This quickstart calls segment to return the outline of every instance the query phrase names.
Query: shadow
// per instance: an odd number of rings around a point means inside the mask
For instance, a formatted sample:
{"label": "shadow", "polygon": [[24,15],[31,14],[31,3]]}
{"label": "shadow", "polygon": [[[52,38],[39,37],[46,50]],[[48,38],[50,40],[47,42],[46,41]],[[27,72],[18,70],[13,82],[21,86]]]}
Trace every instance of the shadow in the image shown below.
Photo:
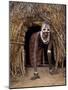
{"label": "shadow", "polygon": [[32,34],[37,32],[41,30],[41,26],[34,24],[30,27],[29,26],[25,36],[25,43],[24,47],[25,51],[25,65],[27,66],[31,66],[29,55],[29,42],[32,35]]}

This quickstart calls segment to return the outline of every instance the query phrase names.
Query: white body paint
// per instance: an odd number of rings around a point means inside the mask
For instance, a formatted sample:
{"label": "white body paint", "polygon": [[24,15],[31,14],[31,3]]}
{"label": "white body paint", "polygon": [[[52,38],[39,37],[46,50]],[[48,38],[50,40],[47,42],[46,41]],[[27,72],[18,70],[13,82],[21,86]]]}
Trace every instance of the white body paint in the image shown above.
{"label": "white body paint", "polygon": [[[42,26],[40,33],[40,36],[44,44],[47,44],[49,42],[50,38],[50,26],[47,24],[43,23]],[[48,36],[45,40],[43,37],[43,32],[46,33],[48,33]],[[45,29],[45,30],[44,31],[44,29]]]}
{"label": "white body paint", "polygon": [[49,53],[51,53],[51,50],[46,51]]}

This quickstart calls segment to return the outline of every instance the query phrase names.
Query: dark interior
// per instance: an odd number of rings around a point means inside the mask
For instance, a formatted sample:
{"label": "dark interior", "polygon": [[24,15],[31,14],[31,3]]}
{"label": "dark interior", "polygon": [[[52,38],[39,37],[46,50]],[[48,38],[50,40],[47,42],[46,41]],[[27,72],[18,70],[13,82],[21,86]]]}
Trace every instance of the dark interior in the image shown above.
{"label": "dark interior", "polygon": [[[32,34],[37,32],[41,30],[41,26],[34,24],[30,27],[29,26],[25,36],[25,47],[24,45],[25,51],[25,65],[27,66],[31,66],[30,60],[29,57],[29,41]],[[47,47],[45,51],[44,49],[45,52],[44,55],[45,60],[46,60],[44,64],[47,65],[48,64],[47,51]],[[53,66],[55,63],[54,57],[53,52],[54,54],[53,50],[54,48],[52,46],[52,59],[51,57]],[[43,63],[41,59],[41,64],[40,66],[44,66],[43,65],[42,63]]]}

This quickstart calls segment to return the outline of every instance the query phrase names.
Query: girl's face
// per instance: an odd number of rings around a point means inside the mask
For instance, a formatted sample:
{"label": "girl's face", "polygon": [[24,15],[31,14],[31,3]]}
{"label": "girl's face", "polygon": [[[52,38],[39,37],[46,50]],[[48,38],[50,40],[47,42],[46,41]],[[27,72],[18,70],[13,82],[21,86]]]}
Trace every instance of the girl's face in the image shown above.
{"label": "girl's face", "polygon": [[44,40],[47,39],[48,36],[50,32],[50,28],[49,24],[42,24],[41,33],[42,31],[42,36]]}

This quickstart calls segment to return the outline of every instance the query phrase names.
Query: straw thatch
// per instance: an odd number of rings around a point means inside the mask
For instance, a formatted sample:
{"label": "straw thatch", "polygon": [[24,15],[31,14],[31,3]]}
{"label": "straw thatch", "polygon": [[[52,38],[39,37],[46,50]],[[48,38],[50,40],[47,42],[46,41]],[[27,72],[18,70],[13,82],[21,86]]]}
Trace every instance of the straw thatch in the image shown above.
{"label": "straw thatch", "polygon": [[24,44],[25,38],[24,38],[28,27],[32,25],[32,23],[35,23],[41,25],[42,22],[47,20],[48,21],[49,21],[52,27],[52,31],[54,34],[53,33],[54,44],[55,50],[54,50],[56,61],[57,64],[55,65],[57,66],[59,61],[60,65],[63,61],[65,56],[65,32],[66,34],[65,29],[66,29],[65,16],[66,10],[65,12],[66,8],[65,5],[61,5],[45,4],[31,3],[15,2],[10,2],[9,5],[9,21],[10,19],[9,24],[10,22],[9,26],[10,42],[10,74],[14,76],[19,74],[21,75],[25,72],[24,68],[25,70],[24,61],[25,63],[24,53],[25,55],[24,50]]}

